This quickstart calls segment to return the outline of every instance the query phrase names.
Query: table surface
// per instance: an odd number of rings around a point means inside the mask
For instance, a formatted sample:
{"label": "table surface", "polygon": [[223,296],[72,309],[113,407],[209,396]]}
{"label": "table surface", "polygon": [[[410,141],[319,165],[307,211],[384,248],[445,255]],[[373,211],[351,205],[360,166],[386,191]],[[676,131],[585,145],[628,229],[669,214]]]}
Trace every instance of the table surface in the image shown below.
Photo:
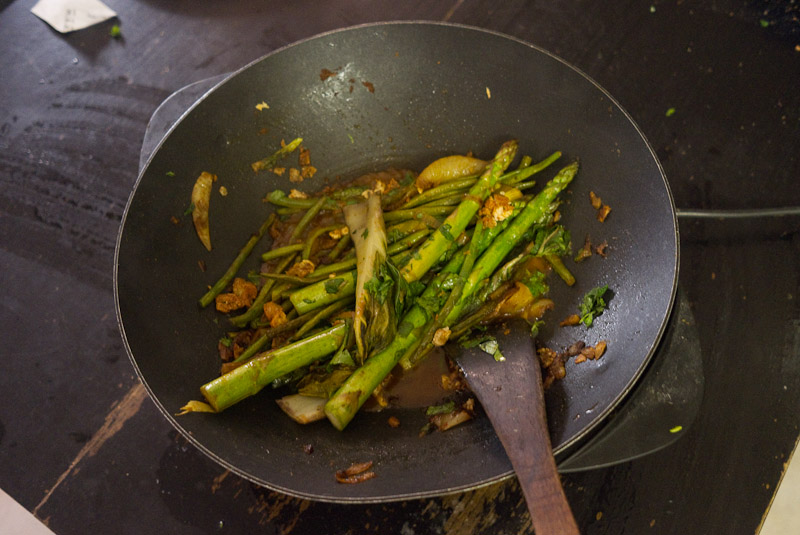
{"label": "table surface", "polygon": [[[717,210],[800,206],[800,9],[796,2],[686,2],[490,1],[408,2],[342,0],[332,3],[298,1],[278,3],[107,0],[119,18],[72,34],[60,35],[29,12],[34,0],[5,3],[0,16],[0,265],[3,372],[0,376],[0,486],[58,534],[135,533],[150,525],[165,533],[363,533],[532,533],[531,522],[515,479],[452,496],[387,504],[344,506],[304,501],[265,490],[223,470],[179,436],[150,402],[126,355],[115,318],[112,273],[115,242],[123,210],[136,177],[142,140],[150,115],[168,95],[187,84],[233,70],[283,45],[335,28],[384,20],[436,20],[484,27],[518,37],[553,52],[594,78],[621,102],[653,145],[665,170],[678,207]],[[800,433],[800,216],[735,219],[681,218],[681,285],[695,314],[705,372],[705,393],[699,417],[683,438],[659,453],[608,468],[563,475],[564,486],[583,533],[756,533]],[[114,23],[121,25],[121,38],[109,36]]]}

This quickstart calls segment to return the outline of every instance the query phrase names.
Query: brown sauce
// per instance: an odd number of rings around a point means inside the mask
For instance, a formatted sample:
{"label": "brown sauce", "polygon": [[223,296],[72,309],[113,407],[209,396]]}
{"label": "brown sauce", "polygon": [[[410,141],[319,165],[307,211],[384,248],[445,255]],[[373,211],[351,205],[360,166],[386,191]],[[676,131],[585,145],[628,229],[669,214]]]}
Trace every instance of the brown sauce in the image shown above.
{"label": "brown sauce", "polygon": [[[446,391],[441,385],[441,377],[450,373],[449,367],[444,352],[441,348],[436,348],[429,353],[426,358],[413,369],[407,372],[398,366],[393,370],[390,380],[383,390],[391,408],[422,408],[440,404],[447,398],[452,395],[452,391]],[[364,410],[378,410],[382,409],[370,399]]]}

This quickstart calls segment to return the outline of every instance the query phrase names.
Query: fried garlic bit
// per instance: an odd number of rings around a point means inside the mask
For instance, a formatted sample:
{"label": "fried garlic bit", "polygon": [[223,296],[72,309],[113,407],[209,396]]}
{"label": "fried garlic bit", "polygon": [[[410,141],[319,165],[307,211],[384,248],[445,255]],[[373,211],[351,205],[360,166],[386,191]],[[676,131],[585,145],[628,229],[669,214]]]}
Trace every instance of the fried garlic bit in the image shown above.
{"label": "fried garlic bit", "polygon": [[381,180],[376,180],[373,188],[372,189],[373,193],[381,194],[386,193],[395,189],[399,187],[399,184],[395,178],[391,178],[388,183]]}
{"label": "fried garlic bit", "polygon": [[311,260],[305,259],[301,261],[294,264],[286,273],[288,275],[303,278],[307,276],[312,273],[315,269],[315,264]]}
{"label": "fried garlic bit", "polygon": [[434,335],[432,341],[434,346],[440,347],[445,345],[449,339],[451,332],[450,328],[446,326],[437,330]]}
{"label": "fried garlic bit", "polygon": [[296,189],[290,189],[289,198],[292,199],[307,199],[308,195],[305,193]]}
{"label": "fried garlic bit", "polygon": [[306,179],[311,178],[316,174],[317,170],[314,166],[308,165],[309,166],[305,166],[301,167],[301,175],[302,179]]}
{"label": "fried garlic bit", "polygon": [[251,306],[257,295],[258,291],[254,283],[238,277],[234,279],[231,292],[217,295],[215,299],[216,310],[223,313],[227,313],[242,308]]}
{"label": "fried garlic bit", "polygon": [[488,198],[480,209],[478,214],[484,227],[487,228],[494,228],[499,223],[511,216],[513,212],[513,207],[509,199],[502,193],[495,193]]}
{"label": "fried garlic bit", "polygon": [[604,354],[607,347],[607,342],[603,339],[594,346],[585,346],[581,349],[579,354],[575,358],[575,362],[576,364],[584,362],[587,360],[597,360]]}
{"label": "fried garlic bit", "polygon": [[329,236],[333,239],[337,239],[337,240],[348,234],[349,234],[349,229],[346,225],[342,227],[329,232]]}
{"label": "fried garlic bit", "polygon": [[271,301],[263,304],[263,310],[265,317],[270,323],[270,327],[274,328],[286,323],[287,321],[286,315],[281,306],[277,303]]}
{"label": "fried garlic bit", "polygon": [[308,166],[311,164],[310,159],[310,151],[305,147],[301,146],[299,150],[298,162],[301,167]]}
{"label": "fried garlic bit", "polygon": [[596,218],[601,222],[604,222],[611,210],[610,206],[603,203],[601,198],[592,191],[590,191],[590,201],[592,206],[597,212]]}

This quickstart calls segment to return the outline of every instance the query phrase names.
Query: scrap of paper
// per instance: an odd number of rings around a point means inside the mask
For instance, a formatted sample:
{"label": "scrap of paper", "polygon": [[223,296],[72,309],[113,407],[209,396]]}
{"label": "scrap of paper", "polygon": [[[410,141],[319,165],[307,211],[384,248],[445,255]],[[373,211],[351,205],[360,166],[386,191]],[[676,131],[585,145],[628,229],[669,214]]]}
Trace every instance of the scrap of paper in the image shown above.
{"label": "scrap of paper", "polygon": [[60,33],[65,33],[83,29],[117,16],[115,12],[98,0],[40,0],[31,9],[32,13],[47,23]]}

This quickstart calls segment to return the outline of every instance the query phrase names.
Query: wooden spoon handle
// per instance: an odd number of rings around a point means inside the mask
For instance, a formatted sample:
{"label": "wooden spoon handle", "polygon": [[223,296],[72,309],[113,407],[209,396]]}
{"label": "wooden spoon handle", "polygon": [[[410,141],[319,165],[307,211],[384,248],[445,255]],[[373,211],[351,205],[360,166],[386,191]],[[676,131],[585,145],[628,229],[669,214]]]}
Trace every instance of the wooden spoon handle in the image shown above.
{"label": "wooden spoon handle", "polygon": [[527,332],[523,329],[521,338],[517,338],[520,329],[511,329],[505,337],[497,336],[507,360],[495,363],[487,354],[490,362],[476,364],[472,356],[457,359],[471,388],[480,401],[505,449],[515,471],[526,499],[535,533],[539,535],[578,535],[579,531],[562,487],[556,466],[547,426],[540,366]]}

